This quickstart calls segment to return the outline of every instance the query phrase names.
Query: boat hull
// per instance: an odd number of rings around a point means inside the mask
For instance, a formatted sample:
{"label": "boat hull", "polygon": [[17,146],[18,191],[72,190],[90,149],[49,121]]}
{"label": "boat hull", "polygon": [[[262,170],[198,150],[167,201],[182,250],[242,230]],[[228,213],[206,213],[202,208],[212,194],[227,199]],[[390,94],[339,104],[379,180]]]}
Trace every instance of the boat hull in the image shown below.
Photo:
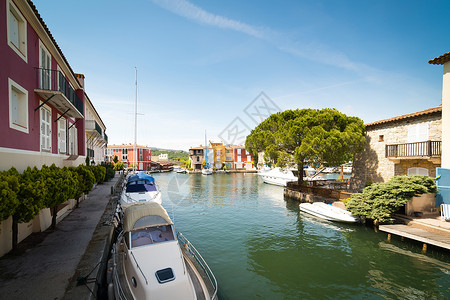
{"label": "boat hull", "polygon": [[344,209],[339,208],[322,202],[317,202],[313,203],[302,203],[299,205],[300,211],[307,213],[326,220],[339,222],[352,223],[359,222],[360,218],[356,216],[351,215],[351,213]]}

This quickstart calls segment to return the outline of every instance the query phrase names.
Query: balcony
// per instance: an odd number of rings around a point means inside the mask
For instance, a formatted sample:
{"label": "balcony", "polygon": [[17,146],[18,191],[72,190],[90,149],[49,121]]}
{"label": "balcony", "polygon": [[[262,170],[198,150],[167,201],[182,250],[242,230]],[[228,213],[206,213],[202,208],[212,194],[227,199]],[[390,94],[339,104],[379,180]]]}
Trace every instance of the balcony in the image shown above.
{"label": "balcony", "polygon": [[79,118],[83,118],[84,108],[83,103],[65,77],[63,73],[57,70],[53,70],[40,68],[36,68],[37,87],[34,91],[43,98],[45,103],[49,103],[59,110],[62,113],[70,117]]}
{"label": "balcony", "polygon": [[425,158],[441,158],[441,141],[423,141],[425,142],[420,142],[400,144],[386,145],[385,156],[390,159]]}

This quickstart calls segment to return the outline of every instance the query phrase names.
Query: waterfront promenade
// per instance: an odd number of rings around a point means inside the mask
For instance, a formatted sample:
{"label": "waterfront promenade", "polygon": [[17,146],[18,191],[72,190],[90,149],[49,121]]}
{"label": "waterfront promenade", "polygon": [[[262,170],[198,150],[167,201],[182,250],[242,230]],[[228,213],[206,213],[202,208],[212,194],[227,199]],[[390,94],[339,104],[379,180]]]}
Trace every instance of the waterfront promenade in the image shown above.
{"label": "waterfront promenade", "polygon": [[[57,229],[32,235],[24,241],[29,248],[16,255],[8,254],[0,259],[0,296],[11,299],[88,299],[91,293],[85,285],[76,286],[76,280],[80,273],[85,276],[102,260],[104,249],[105,238],[112,228],[102,218],[103,214],[110,209],[108,204],[111,198],[111,187],[115,185],[119,178],[118,173],[114,179],[96,186],[79,206],[57,224]],[[98,237],[99,227],[105,227],[106,231],[102,237]],[[89,278],[95,278],[98,266]],[[98,242],[101,246],[95,246]]]}

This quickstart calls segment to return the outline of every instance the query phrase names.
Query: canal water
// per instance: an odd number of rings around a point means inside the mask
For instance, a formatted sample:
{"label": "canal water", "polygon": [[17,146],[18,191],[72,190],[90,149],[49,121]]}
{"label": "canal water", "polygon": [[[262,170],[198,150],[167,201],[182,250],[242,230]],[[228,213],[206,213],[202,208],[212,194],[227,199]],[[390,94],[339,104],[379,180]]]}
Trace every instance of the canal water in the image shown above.
{"label": "canal water", "polygon": [[283,188],[263,183],[256,174],[217,174],[208,176],[180,174],[172,173],[153,174],[159,186],[163,191],[163,204],[174,221],[176,230],[182,232],[194,245],[210,266],[218,281],[220,299],[412,299],[450,299],[450,256],[448,252],[430,251],[425,255],[421,254],[419,245],[394,239],[390,244],[386,240],[386,234],[376,232],[371,228],[359,225],[349,225],[324,221],[299,212],[298,202],[292,200],[288,201],[283,198]]}

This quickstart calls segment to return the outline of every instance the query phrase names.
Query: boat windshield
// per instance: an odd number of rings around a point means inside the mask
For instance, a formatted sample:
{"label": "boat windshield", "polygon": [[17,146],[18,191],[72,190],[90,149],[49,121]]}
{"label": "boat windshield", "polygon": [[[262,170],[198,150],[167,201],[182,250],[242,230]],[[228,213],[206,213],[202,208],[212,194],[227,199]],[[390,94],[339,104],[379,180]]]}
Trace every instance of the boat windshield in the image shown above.
{"label": "boat windshield", "polygon": [[134,248],[148,245],[155,244],[168,241],[174,241],[174,236],[173,231],[171,225],[160,225],[162,226],[157,226],[137,229],[130,232],[131,238],[131,248]]}

